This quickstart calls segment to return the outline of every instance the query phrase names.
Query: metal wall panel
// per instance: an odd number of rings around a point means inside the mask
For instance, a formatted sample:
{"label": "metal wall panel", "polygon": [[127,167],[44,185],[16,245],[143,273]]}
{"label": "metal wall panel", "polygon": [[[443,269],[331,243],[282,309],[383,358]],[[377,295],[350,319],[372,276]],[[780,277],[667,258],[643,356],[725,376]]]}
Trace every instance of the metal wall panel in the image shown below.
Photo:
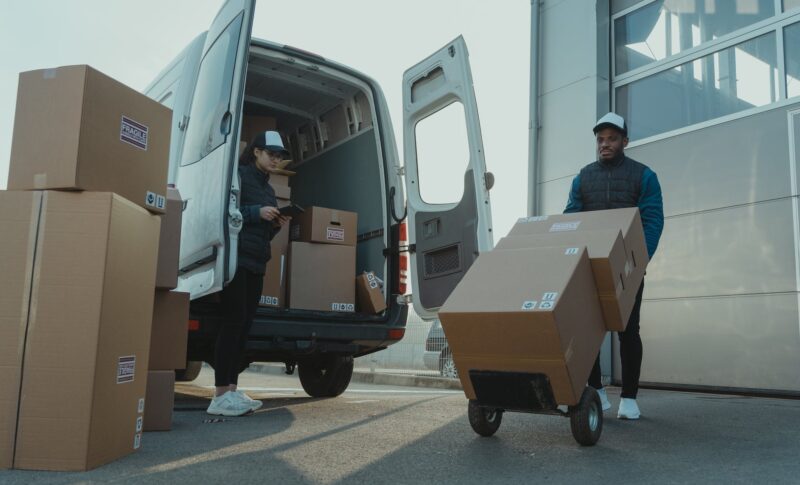
{"label": "metal wall panel", "polygon": [[[586,8],[586,0],[566,0],[543,11],[540,35],[541,45],[546,47],[541,50],[540,88],[542,95],[584,79],[597,75],[597,53],[594,48],[597,25],[594,9]],[[549,49],[545,46],[561,46],[561,49]],[[565,62],[565,53],[568,49],[569,62]],[[591,92],[594,96],[596,91],[593,87]],[[545,7],[549,2],[544,2]]]}
{"label": "metal wall panel", "polygon": [[792,221],[792,199],[787,199],[667,219],[659,248],[648,268],[645,299],[734,295],[757,293],[796,292],[794,229]]}
{"label": "metal wall panel", "polygon": [[539,185],[542,215],[559,214],[563,212],[568,200],[569,191],[574,177],[571,176],[544,183]]}

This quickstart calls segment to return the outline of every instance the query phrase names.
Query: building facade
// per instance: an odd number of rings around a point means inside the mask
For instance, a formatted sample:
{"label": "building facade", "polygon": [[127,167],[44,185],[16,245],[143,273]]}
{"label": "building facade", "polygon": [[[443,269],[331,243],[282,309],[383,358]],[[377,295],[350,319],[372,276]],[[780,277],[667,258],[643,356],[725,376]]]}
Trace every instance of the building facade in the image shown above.
{"label": "building facade", "polygon": [[[532,143],[531,213],[540,214],[560,213],[564,208],[572,179],[582,166],[596,159],[592,127],[597,118],[612,109],[626,118],[631,133],[627,155],[650,166],[658,175],[664,194],[665,226],[661,242],[646,276],[641,330],[644,343],[643,382],[667,386],[800,393],[800,226],[797,164],[800,160],[800,0],[545,0],[538,3],[538,81],[535,85],[538,129]],[[619,366],[604,365],[619,380]]]}

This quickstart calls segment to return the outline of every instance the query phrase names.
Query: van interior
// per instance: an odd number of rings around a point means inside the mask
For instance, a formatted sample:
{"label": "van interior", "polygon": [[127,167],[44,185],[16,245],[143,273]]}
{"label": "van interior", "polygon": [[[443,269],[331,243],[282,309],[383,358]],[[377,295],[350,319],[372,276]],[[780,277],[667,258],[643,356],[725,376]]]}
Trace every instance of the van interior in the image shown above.
{"label": "van interior", "polygon": [[252,44],[250,51],[243,110],[242,134],[246,137],[248,120],[254,117],[269,117],[275,119],[275,129],[280,132],[293,160],[286,168],[296,173],[289,180],[292,202],[304,207],[319,206],[358,213],[356,266],[353,276],[369,270],[385,282],[384,231],[388,231],[387,222],[386,186],[379,137],[374,122],[375,114],[370,88],[364,81],[350,74],[300,58],[290,57],[287,53]]}

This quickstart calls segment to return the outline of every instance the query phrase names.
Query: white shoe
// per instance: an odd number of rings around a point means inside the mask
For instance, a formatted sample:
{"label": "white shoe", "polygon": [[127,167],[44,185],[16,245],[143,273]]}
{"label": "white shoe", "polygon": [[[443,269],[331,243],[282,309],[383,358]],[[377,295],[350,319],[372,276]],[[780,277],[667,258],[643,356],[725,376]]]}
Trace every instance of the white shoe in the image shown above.
{"label": "white shoe", "polygon": [[640,418],[640,411],[636,401],[636,399],[626,398],[621,398],[617,416],[619,419],[636,420]]}
{"label": "white shoe", "polygon": [[261,400],[257,400],[250,398],[247,394],[240,390],[233,391],[243,401],[247,403],[250,407],[253,412],[259,409],[263,406],[263,402]]}
{"label": "white shoe", "polygon": [[213,398],[207,410],[207,413],[212,415],[231,416],[242,416],[250,413],[253,411],[250,405],[240,398],[236,392],[229,391],[220,396]]}
{"label": "white shoe", "polygon": [[598,394],[601,402],[603,412],[604,411],[609,410],[611,407],[605,388],[600,388],[602,389],[595,389]]}

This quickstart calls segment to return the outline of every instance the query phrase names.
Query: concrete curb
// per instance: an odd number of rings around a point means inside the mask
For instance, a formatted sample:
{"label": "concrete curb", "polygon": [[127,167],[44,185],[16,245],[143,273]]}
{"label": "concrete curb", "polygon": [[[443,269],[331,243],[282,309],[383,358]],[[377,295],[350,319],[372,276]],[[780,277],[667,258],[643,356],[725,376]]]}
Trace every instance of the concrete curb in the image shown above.
{"label": "concrete curb", "polygon": [[[425,376],[419,376],[407,374],[399,374],[380,372],[372,372],[359,369],[355,369],[352,377],[351,382],[408,387],[419,387],[439,389],[462,390],[460,380]],[[256,372],[268,374],[285,374],[285,366],[278,364],[266,364],[254,363],[250,365],[249,370]]]}

